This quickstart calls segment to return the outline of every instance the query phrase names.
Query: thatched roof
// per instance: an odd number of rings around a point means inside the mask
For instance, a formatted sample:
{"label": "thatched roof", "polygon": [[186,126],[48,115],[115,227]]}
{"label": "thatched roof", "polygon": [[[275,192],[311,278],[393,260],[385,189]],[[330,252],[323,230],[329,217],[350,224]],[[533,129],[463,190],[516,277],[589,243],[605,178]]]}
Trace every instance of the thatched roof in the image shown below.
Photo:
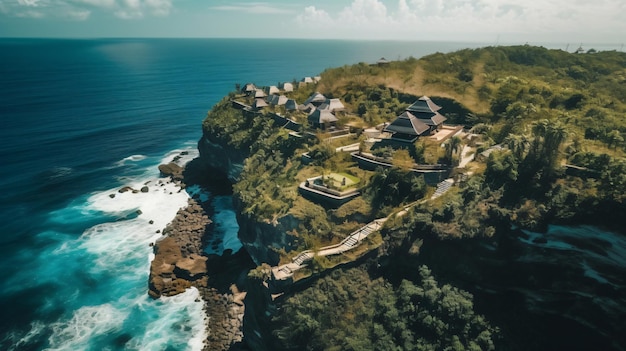
{"label": "thatched roof", "polygon": [[382,65],[387,64],[390,62],[383,57],[381,57],[377,62],[378,65]]}
{"label": "thatched roof", "polygon": [[267,107],[268,105],[263,99],[259,98],[258,98],[253,102],[252,107],[255,109],[260,109],[264,107]]}
{"label": "thatched roof", "polygon": [[345,106],[343,104],[339,99],[335,98],[333,99],[328,99],[322,104],[317,108],[320,109],[327,109],[331,111],[332,112],[345,110]]}
{"label": "thatched roof", "polygon": [[304,103],[304,105],[306,105],[310,103],[319,105],[325,102],[326,102],[327,98],[322,94],[318,92],[314,92]]}
{"label": "thatched roof", "polygon": [[328,110],[322,110],[316,109],[307,118],[309,122],[310,123],[314,125],[317,124],[323,124],[330,123],[338,121],[337,117],[332,113]]}
{"label": "thatched roof", "polygon": [[294,110],[298,109],[298,105],[296,101],[293,99],[288,99],[285,104],[286,111],[287,110]]}
{"label": "thatched roof", "polygon": [[306,83],[313,83],[313,79],[310,77],[305,77],[303,78],[302,78],[301,82]]}
{"label": "thatched roof", "polygon": [[293,84],[287,82],[280,85],[282,89],[286,92],[292,92],[294,89]]}
{"label": "thatched roof", "polygon": [[280,91],[277,86],[270,86],[265,88],[267,94],[269,95],[273,94],[277,94],[281,92]]}
{"label": "thatched roof", "polygon": [[430,127],[419,119],[414,115],[407,111],[406,111],[399,116],[390,124],[384,128],[385,132],[397,133],[414,136],[419,136],[430,131]]}
{"label": "thatched roof", "polygon": [[286,96],[282,95],[270,95],[268,99],[267,100],[269,104],[274,105],[285,105],[288,99]]}
{"label": "thatched roof", "polygon": [[423,96],[420,98],[410,106],[407,109],[407,111],[414,112],[434,112],[438,111],[442,108],[441,107],[435,104],[430,98],[426,96]]}
{"label": "thatched roof", "polygon": [[265,98],[267,96],[264,91],[260,89],[256,89],[254,97],[257,98]]}
{"label": "thatched roof", "polygon": [[426,124],[432,126],[437,126],[442,124],[447,118],[437,112],[442,108],[435,104],[431,99],[426,96],[423,96],[420,98],[406,109],[407,112],[409,112]]}
{"label": "thatched roof", "polygon": [[256,90],[256,86],[255,85],[251,83],[248,83],[244,85],[241,90],[244,93],[248,93],[252,92]]}

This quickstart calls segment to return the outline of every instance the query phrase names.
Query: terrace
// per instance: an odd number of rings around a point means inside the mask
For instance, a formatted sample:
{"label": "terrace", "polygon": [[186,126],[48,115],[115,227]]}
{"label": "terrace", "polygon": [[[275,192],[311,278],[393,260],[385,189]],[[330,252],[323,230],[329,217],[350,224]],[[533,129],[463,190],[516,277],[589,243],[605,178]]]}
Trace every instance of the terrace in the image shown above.
{"label": "terrace", "polygon": [[358,185],[361,179],[346,173],[330,173],[330,174],[309,178],[304,182],[299,185],[299,189],[302,195],[314,201],[325,203],[333,207],[338,207],[360,195]]}

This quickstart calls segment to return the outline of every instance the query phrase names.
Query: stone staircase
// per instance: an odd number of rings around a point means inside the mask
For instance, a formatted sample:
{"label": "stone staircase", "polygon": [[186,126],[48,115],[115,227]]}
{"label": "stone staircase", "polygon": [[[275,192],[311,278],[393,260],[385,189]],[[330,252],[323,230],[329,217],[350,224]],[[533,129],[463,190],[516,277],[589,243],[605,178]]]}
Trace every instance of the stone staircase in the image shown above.
{"label": "stone staircase", "polygon": [[435,192],[431,197],[431,199],[434,199],[442,195],[450,189],[454,183],[454,179],[449,178],[437,184],[437,188]]}

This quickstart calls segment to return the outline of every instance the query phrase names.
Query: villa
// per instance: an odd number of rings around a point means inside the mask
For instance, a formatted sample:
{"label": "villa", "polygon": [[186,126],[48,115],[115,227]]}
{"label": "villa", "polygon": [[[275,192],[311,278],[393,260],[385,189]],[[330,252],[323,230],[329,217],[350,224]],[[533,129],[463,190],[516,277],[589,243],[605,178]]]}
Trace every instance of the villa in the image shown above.
{"label": "villa", "polygon": [[315,109],[308,117],[308,121],[310,125],[311,125],[313,129],[320,129],[324,130],[331,129],[335,127],[338,120],[336,116],[329,110],[325,109],[323,110],[319,109]]}
{"label": "villa", "polygon": [[315,105],[313,106],[318,107],[327,101],[327,98],[322,94],[318,92],[315,92],[303,103],[306,107],[309,103]]}
{"label": "villa", "polygon": [[345,110],[345,106],[343,104],[340,100],[335,98],[336,99],[326,99],[326,101],[319,106],[318,109],[323,110],[328,110],[334,113],[336,112],[340,112]]}
{"label": "villa", "polygon": [[441,107],[435,104],[428,96],[423,96],[415,102],[406,109],[407,112],[409,112],[419,119],[422,122],[429,126],[431,133],[437,131],[443,124],[447,119],[447,118],[442,115],[438,112],[441,108]]}

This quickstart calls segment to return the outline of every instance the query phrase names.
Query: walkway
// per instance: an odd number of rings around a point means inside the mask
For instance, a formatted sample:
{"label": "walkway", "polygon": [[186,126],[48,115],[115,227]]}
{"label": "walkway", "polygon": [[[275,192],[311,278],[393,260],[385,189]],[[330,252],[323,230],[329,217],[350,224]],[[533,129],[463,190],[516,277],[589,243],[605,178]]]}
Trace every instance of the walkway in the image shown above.
{"label": "walkway", "polygon": [[312,260],[314,256],[327,256],[340,254],[349,250],[357,246],[370,234],[379,230],[387,218],[381,218],[373,221],[352,233],[338,244],[333,245],[320,248],[318,251],[308,250],[302,252],[293,258],[291,263],[271,268],[275,279],[278,280],[284,280],[292,276],[295,271],[308,265],[308,262]]}

